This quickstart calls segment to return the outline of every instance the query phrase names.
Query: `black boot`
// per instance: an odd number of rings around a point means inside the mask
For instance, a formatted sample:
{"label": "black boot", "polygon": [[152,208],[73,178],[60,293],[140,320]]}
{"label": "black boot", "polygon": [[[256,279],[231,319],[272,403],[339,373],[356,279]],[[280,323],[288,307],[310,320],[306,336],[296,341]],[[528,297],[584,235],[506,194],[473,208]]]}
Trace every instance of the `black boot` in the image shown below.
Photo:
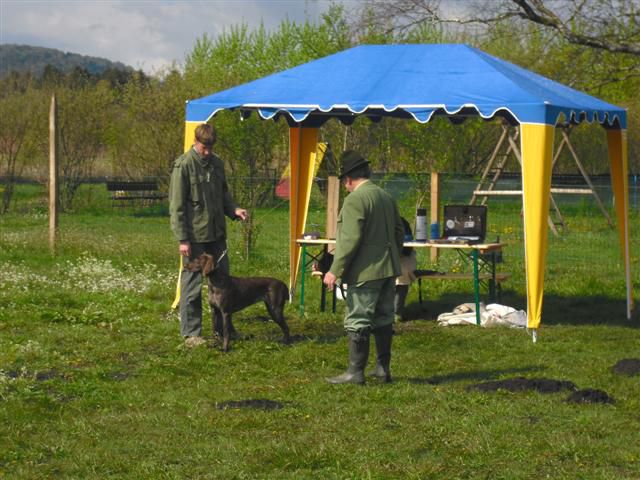
{"label": "black boot", "polygon": [[346,372],[335,377],[327,378],[327,382],[334,384],[342,384],[346,383],[361,384],[365,383],[364,371],[368,360],[370,341],[370,334],[368,330],[367,331],[353,332],[348,332],[349,350],[349,364]]}
{"label": "black boot", "polygon": [[375,338],[375,342],[377,355],[376,368],[369,374],[372,376],[385,383],[390,383],[392,380],[390,371],[391,349],[393,333],[393,327],[390,323],[390,325],[377,329],[372,332]]}
{"label": "black boot", "polygon": [[395,314],[395,320],[400,321],[404,320],[404,309],[406,298],[408,294],[409,285],[396,285],[395,290],[394,306]]}

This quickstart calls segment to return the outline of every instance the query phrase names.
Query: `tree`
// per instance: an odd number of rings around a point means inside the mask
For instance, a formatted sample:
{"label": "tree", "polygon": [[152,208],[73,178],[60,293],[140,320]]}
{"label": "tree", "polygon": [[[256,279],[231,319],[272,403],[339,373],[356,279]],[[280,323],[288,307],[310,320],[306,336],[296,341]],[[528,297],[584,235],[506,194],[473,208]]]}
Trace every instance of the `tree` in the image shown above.
{"label": "tree", "polygon": [[[98,156],[102,152],[104,143],[104,135],[107,125],[107,113],[113,101],[112,92],[107,83],[101,83],[96,86],[88,86],[82,89],[57,88],[55,93],[57,98],[58,110],[60,185],[60,206],[62,210],[68,210],[72,208],[73,199],[78,189],[91,175]],[[43,149],[49,148],[42,145]]]}
{"label": "tree", "polygon": [[54,88],[63,85],[65,81],[65,74],[61,70],[50,64],[47,64],[44,69],[41,77],[40,81],[43,87]]}
{"label": "tree", "polygon": [[170,70],[161,78],[150,78],[143,75],[135,76],[125,85],[120,104],[114,108],[112,121],[108,128],[106,140],[111,150],[113,169],[116,175],[137,178],[144,176],[155,176],[160,178],[162,183],[166,184],[172,162],[182,153],[184,124],[184,101],[195,96],[177,70]]}
{"label": "tree", "polygon": [[366,15],[388,30],[406,30],[423,23],[478,24],[488,25],[508,20],[524,20],[552,30],[571,43],[612,52],[640,56],[640,2],[636,0],[583,0],[579,1],[553,0],[470,0],[464,4],[464,8],[460,8],[460,4],[438,0],[370,0],[366,2]]}
{"label": "tree", "polygon": [[0,206],[0,213],[7,213],[11,203],[17,178],[21,176],[25,168],[32,162],[36,154],[36,138],[40,132],[36,125],[39,118],[46,115],[46,102],[41,93],[29,87],[24,93],[10,95],[0,98],[0,176],[4,177],[4,188],[2,192],[2,202]]}

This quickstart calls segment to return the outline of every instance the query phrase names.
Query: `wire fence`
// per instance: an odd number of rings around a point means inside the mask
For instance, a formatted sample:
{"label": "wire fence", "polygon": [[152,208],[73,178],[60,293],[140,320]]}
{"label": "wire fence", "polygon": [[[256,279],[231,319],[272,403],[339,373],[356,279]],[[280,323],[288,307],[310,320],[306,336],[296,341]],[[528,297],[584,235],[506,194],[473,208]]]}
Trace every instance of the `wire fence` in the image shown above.
{"label": "wire fence", "polygon": [[[601,203],[592,195],[553,194],[562,222],[554,209],[550,211],[550,220],[554,225],[557,235],[550,228],[545,287],[547,291],[573,284],[590,282],[592,290],[615,291],[624,297],[625,285],[621,248],[617,230],[613,195],[608,176],[598,175],[590,179]],[[282,197],[283,189],[278,187],[279,179],[272,177],[235,178],[230,176],[229,183],[237,203],[250,210],[255,221],[250,227],[254,230],[248,233],[246,225],[239,226],[238,241],[243,242],[247,238],[276,257],[275,261],[285,269],[288,265],[288,199]],[[512,287],[524,292],[524,241],[521,196],[488,196],[487,241],[499,240],[507,245],[503,253],[504,264],[500,267],[513,275]],[[413,225],[418,206],[430,211],[429,198],[430,176],[387,175],[374,175],[373,180],[387,190],[397,199],[402,215]],[[640,175],[629,175],[629,225],[632,280],[636,291],[640,285]],[[478,183],[478,178],[464,175],[440,174],[439,212],[445,204],[469,204]],[[326,230],[326,200],[327,178],[316,178],[313,185],[306,231],[316,231],[323,235]],[[78,198],[78,210],[114,208],[124,203],[111,201],[106,187],[97,182],[87,185],[87,192]],[[32,203],[24,196],[15,201],[16,211],[24,212],[29,208],[46,213],[46,185],[34,184],[31,188],[38,191]],[[444,254],[434,263],[425,249],[419,249],[420,268],[433,268],[450,271],[457,269],[456,259]],[[521,190],[520,175],[504,174],[493,188],[497,190]],[[584,187],[584,180],[578,176],[565,175],[553,178],[553,187]],[[132,204],[131,209],[150,208],[160,215],[168,215],[168,202],[165,198],[149,207]],[[166,179],[155,179],[159,185],[166,185]],[[127,208],[118,207],[118,211],[126,215]],[[342,188],[340,195],[342,200],[347,192]]]}
{"label": "wire fence", "polygon": [[[590,178],[596,197],[592,194],[552,194],[557,209],[551,208],[549,214],[549,237],[546,270],[546,290],[565,289],[570,285],[589,284],[587,288],[593,290],[614,291],[624,298],[625,286],[624,264],[616,222],[615,203],[609,177],[603,175]],[[525,288],[524,243],[522,200],[521,195],[501,196],[486,197],[488,212],[486,237],[488,241],[499,240],[507,245],[503,252],[504,264],[499,267],[513,275],[513,288],[523,292]],[[374,176],[374,180],[397,198],[402,215],[413,225],[418,206],[430,211],[429,196],[430,177],[411,178],[405,175]],[[636,289],[640,284],[640,176],[632,174],[629,178],[629,223],[632,281]],[[441,174],[439,191],[440,217],[444,205],[469,204],[480,180],[470,176]],[[450,271],[460,267],[456,256],[442,255],[434,264],[428,251],[420,251],[418,255],[421,266]],[[587,186],[582,176],[554,176],[552,184],[554,188],[579,188],[585,190]],[[503,175],[493,189],[518,191],[522,189],[520,175]],[[318,223],[307,227],[324,231],[322,196],[317,196],[318,201],[312,203],[313,219]],[[419,206],[416,202],[420,197],[426,199]],[[481,203],[484,198],[478,197],[475,204]],[[317,190],[322,190],[322,180]]]}

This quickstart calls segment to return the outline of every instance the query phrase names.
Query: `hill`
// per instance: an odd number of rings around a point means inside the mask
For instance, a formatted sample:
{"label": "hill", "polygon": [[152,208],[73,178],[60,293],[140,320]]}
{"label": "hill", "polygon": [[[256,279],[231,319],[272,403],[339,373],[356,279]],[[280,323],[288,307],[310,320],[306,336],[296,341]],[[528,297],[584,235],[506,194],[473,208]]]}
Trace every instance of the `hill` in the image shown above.
{"label": "hill", "polygon": [[45,67],[49,64],[64,72],[68,72],[77,66],[85,69],[92,74],[102,74],[106,69],[127,70],[132,72],[133,68],[119,62],[113,62],[107,59],[65,52],[56,49],[24,45],[10,44],[0,44],[0,78],[11,71],[30,72],[37,76],[41,75]]}

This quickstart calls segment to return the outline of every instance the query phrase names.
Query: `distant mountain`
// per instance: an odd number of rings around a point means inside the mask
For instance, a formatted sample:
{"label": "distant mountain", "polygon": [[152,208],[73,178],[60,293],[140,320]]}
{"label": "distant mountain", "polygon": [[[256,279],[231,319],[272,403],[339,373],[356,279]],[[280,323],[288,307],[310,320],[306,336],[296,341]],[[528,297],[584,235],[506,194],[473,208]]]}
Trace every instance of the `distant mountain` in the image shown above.
{"label": "distant mountain", "polygon": [[64,52],[56,49],[14,44],[0,44],[0,78],[11,71],[30,72],[37,76],[41,75],[45,67],[49,64],[64,72],[68,72],[75,67],[82,67],[92,74],[100,74],[109,69],[133,71],[133,68],[119,62],[115,62],[102,58]]}

